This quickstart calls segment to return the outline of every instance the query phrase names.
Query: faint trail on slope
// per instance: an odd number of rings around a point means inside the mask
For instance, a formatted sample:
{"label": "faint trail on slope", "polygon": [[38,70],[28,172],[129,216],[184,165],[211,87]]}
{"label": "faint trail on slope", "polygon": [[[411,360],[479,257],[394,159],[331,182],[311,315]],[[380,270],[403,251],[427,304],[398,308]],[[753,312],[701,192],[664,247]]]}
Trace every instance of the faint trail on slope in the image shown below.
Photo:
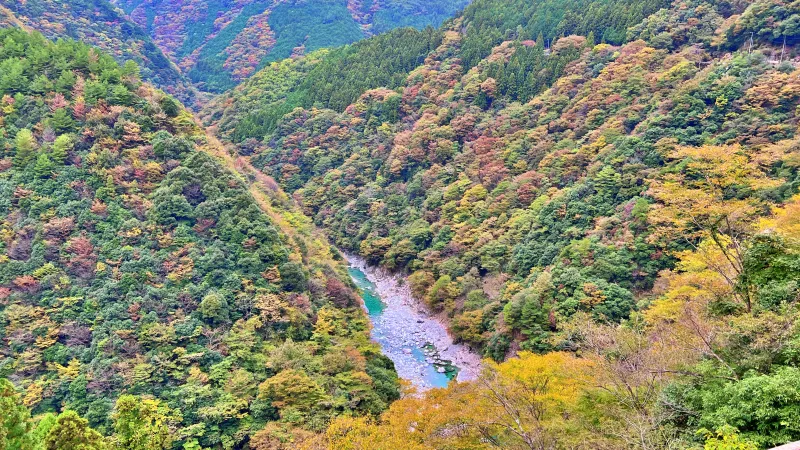
{"label": "faint trail on slope", "polygon": [[[326,236],[314,226],[310,218],[301,213],[298,207],[291,198],[285,194],[275,180],[252,166],[247,158],[241,157],[234,157],[228,149],[215,135],[215,130],[211,127],[205,127],[195,118],[196,123],[204,132],[208,143],[202,150],[214,157],[233,173],[237,175],[247,187],[249,192],[259,207],[285,235],[290,238],[287,243],[293,250],[291,257],[295,262],[306,262],[310,260],[315,262],[336,264],[331,249]],[[306,250],[305,254],[301,250],[299,242],[304,242]]]}
{"label": "faint trail on slope", "polygon": [[25,24],[10,10],[7,7],[0,5],[0,16],[6,16],[9,22],[28,32],[32,32],[33,30]]}

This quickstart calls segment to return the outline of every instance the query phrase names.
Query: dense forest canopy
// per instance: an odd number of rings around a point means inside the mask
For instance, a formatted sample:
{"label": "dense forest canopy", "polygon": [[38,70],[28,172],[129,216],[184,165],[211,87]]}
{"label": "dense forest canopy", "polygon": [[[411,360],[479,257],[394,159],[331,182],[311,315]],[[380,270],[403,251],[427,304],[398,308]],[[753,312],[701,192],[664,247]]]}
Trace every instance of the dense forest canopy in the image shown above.
{"label": "dense forest canopy", "polygon": [[121,63],[131,60],[138,64],[143,78],[158,85],[185,102],[193,102],[195,95],[194,90],[180,71],[161,51],[146,33],[105,0],[72,0],[68,1],[38,0],[19,1],[13,0],[0,0],[0,27],[17,26],[39,31],[50,39],[69,38],[98,47]]}
{"label": "dense forest canopy", "polygon": [[[392,365],[369,340],[367,320],[340,263],[335,262],[327,244],[303,236],[302,220],[287,235],[274,220],[298,214],[289,208],[272,219],[251,196],[245,180],[234,175],[209,154],[205,135],[175,99],[140,81],[138,67],[133,62],[120,66],[111,58],[85,45],[63,40],[53,44],[40,35],[9,29],[0,30],[2,153],[0,157],[0,324],[0,374],[26,390],[20,404],[35,414],[62,413],[37,419],[36,435],[45,440],[47,448],[72,449],[67,443],[50,445],[65,421],[125,441],[127,432],[140,433],[149,448],[239,446],[268,423],[319,431],[334,414],[378,414],[398,397],[398,382]],[[14,398],[14,388],[3,384],[2,399]]]}
{"label": "dense forest canopy", "polygon": [[[800,438],[800,4],[782,0],[476,0],[437,29],[403,12],[421,7],[421,2],[283,2],[268,14],[256,11],[267,3],[247,0],[202,2],[216,13],[182,21],[162,22],[176,2],[119,0],[119,6],[151,33],[170,57],[192,55],[197,78],[229,63],[220,56],[225,48],[258,49],[247,67],[261,69],[199,112],[199,122],[174,98],[141,81],[146,69],[132,62],[120,65],[100,51],[66,39],[51,43],[38,34],[0,30],[0,444],[10,448],[161,449],[767,449]],[[414,296],[449,326],[454,337],[487,358],[478,380],[413,395],[369,336],[369,324],[335,246],[403,276]],[[413,24],[338,48],[313,50],[304,28],[321,20],[350,42],[348,27],[334,25],[348,15],[363,35],[388,30],[380,21]],[[251,74],[217,71],[219,78],[196,79],[217,90]]]}
{"label": "dense forest canopy", "polygon": [[84,0],[57,1],[53,0],[0,0],[0,25],[23,27],[36,30],[53,39],[68,37],[99,47],[122,63],[130,58],[140,65],[143,77],[192,106],[205,102],[208,95],[197,95],[198,91],[220,93],[236,85],[270,63],[324,48],[338,47],[401,27],[421,28],[437,26],[467,5],[468,0],[391,0],[387,1],[333,0]]}
{"label": "dense forest canopy", "polygon": [[[452,333],[498,362],[528,351],[529,367],[501,364],[475,385],[454,387],[421,400],[402,400],[379,421],[337,421],[328,442],[335,448],[354,448],[373,441],[416,442],[422,448],[516,447],[530,438],[561,449],[590,438],[597,448],[636,447],[634,436],[646,436],[646,449],[728,440],[761,449],[800,438],[800,430],[790,417],[800,392],[790,380],[798,364],[794,357],[800,260],[794,225],[776,226],[796,209],[798,100],[798,5],[782,1],[600,2],[498,2],[479,0],[441,28],[436,48],[398,84],[366,85],[334,81],[350,74],[329,62],[341,57],[332,51],[268,67],[237,89],[216,99],[201,116],[286,189],[338,245],[388,269],[405,273],[416,296],[449,321]],[[527,431],[487,425],[498,413],[492,401],[468,415],[460,405],[513,387],[531,388],[539,364],[553,352],[571,352],[556,362],[568,374],[576,364],[591,382],[565,379],[571,389],[601,406],[583,411],[581,404],[552,403],[551,416],[517,418],[531,426]],[[392,50],[384,45],[380,54],[367,51],[380,37],[350,47],[356,61],[370,61],[369,77],[378,80],[396,72],[381,65]],[[433,420],[426,402],[442,402],[452,414]],[[458,437],[436,434],[459,423],[476,432]],[[326,91],[357,99],[345,106],[332,102]],[[409,423],[435,421],[427,431],[408,433]],[[307,75],[325,63],[329,66],[327,80]],[[532,401],[558,392],[534,392]],[[748,401],[764,405],[752,415]],[[555,420],[567,413],[574,421]],[[402,56],[408,45],[393,50]]]}
{"label": "dense forest canopy", "polygon": [[403,84],[409,72],[423,63],[427,55],[441,45],[443,37],[442,32],[429,28],[421,31],[405,28],[391,31],[380,36],[336,49],[316,51],[304,58],[276,62],[253,76],[247,83],[228,94],[212,100],[213,105],[205,110],[211,112],[221,131],[228,133],[233,141],[240,142],[250,138],[261,137],[273,131],[282,117],[297,107],[320,107],[342,111],[367,90],[380,87],[397,88]]}
{"label": "dense forest canopy", "polygon": [[[218,98],[205,110],[218,114],[214,119],[224,132],[232,131],[230,138],[236,142],[251,138],[260,138],[274,131],[279,119],[297,106],[329,108],[341,112],[367,90],[377,88],[395,89],[401,87],[411,70],[418,67],[442,43],[443,33],[452,24],[437,31],[398,30],[323,54],[317,53],[294,62],[286,61],[275,63],[257,73],[240,88]],[[559,58],[544,58],[554,38],[576,33],[588,36],[594,41],[620,43],[626,41],[626,29],[669,3],[665,1],[650,3],[623,1],[616,2],[590,1],[567,2],[539,0],[534,2],[479,2],[469,5],[457,20],[459,29],[464,29],[464,40],[447,48],[466,70],[489,55],[493,47],[509,40],[516,41],[520,51],[514,53],[506,68],[493,67],[489,75],[500,82],[501,93],[511,95],[514,100],[526,101],[558,78],[566,63],[578,55],[574,52],[559,52]],[[589,11],[578,16],[574,11]],[[219,121],[221,112],[226,116]]]}

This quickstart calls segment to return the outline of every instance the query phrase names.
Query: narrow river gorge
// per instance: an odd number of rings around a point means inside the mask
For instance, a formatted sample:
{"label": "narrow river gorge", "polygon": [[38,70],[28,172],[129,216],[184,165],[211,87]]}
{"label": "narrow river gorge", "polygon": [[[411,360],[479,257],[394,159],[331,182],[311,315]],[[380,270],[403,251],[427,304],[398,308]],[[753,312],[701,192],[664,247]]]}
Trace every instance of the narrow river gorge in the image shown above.
{"label": "narrow river gorge", "polygon": [[454,343],[443,324],[429,313],[411,294],[410,290],[402,277],[373,266],[369,266],[360,258],[347,254],[350,275],[362,292],[363,302],[373,326],[371,334],[373,339],[381,345],[383,353],[393,361],[399,376],[410,381],[419,391],[446,386],[453,377],[462,381],[474,379],[480,369],[480,357],[464,345]]}

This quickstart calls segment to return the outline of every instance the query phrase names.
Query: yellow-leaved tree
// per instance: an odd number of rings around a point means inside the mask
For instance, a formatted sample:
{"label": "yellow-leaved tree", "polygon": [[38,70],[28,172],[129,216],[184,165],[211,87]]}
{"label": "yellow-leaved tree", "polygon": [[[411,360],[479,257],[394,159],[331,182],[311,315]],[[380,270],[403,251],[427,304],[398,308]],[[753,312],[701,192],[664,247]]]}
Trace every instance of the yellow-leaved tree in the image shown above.
{"label": "yellow-leaved tree", "polygon": [[582,426],[581,404],[585,391],[593,387],[593,362],[564,352],[555,352],[544,355],[537,355],[523,352],[516,358],[501,364],[487,362],[484,373],[473,383],[452,383],[448,388],[429,391],[424,397],[408,396],[394,403],[378,422],[363,419],[341,418],[334,420],[326,435],[328,448],[338,450],[372,449],[376,450],[405,449],[409,450],[438,448],[447,449],[545,449],[574,445],[582,441],[589,429]]}
{"label": "yellow-leaved tree", "polygon": [[717,273],[730,287],[731,295],[749,311],[752,309],[752,288],[740,283],[747,240],[756,230],[756,218],[768,212],[768,205],[756,194],[760,191],[778,186],[782,181],[768,177],[767,168],[775,159],[751,157],[740,145],[722,146],[676,147],[667,142],[662,144],[668,157],[673,160],[673,164],[651,183],[650,194],[657,202],[649,214],[649,220],[656,227],[652,238],[666,240],[683,239],[696,250],[696,255],[709,270]]}

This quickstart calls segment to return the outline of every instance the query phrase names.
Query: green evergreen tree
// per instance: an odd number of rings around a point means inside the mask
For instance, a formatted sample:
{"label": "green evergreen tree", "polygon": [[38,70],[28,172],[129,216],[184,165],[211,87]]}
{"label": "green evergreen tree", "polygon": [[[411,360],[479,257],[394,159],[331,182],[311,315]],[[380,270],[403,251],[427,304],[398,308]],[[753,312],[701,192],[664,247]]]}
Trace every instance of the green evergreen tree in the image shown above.
{"label": "green evergreen tree", "polygon": [[475,105],[479,107],[484,110],[488,109],[491,103],[491,99],[485,91],[481,90],[476,96],[474,101]]}
{"label": "green evergreen tree", "polygon": [[54,82],[54,89],[63,94],[67,94],[72,90],[74,86],[77,81],[77,78],[73,72],[68,70],[63,70],[60,75],[58,79]]}
{"label": "green evergreen tree", "polygon": [[36,142],[32,132],[28,129],[19,130],[15,138],[15,151],[14,164],[18,167],[25,167],[32,161],[35,155],[36,146]]}
{"label": "green evergreen tree", "polygon": [[596,44],[596,40],[595,36],[594,31],[590,31],[587,37],[586,42],[586,46],[589,48],[593,48]]}
{"label": "green evergreen tree", "polygon": [[0,65],[0,92],[17,93],[27,90],[28,86],[28,80],[24,73],[25,73],[25,68],[21,59],[5,59]]}
{"label": "green evergreen tree", "polygon": [[135,61],[131,60],[127,60],[124,65],[122,69],[122,75],[126,77],[130,77],[136,79],[140,79],[140,69],[138,65]]}
{"label": "green evergreen tree", "polygon": [[173,98],[169,96],[165,96],[158,102],[163,112],[169,117],[176,117],[180,112],[180,106],[178,102]]}
{"label": "green evergreen tree", "polygon": [[74,145],[72,136],[67,134],[58,136],[53,144],[53,148],[51,154],[51,159],[53,163],[59,165],[63,165],[68,155],[69,151],[71,151]]}
{"label": "green evergreen tree", "polygon": [[49,158],[47,154],[42,153],[37,156],[36,162],[34,166],[34,172],[37,176],[41,178],[45,178],[50,176],[54,168],[53,161]]}
{"label": "green evergreen tree", "polygon": [[7,450],[25,450],[30,449],[33,443],[29,434],[31,427],[29,410],[22,403],[21,395],[16,390],[12,383],[5,379],[0,379],[0,448]]}
{"label": "green evergreen tree", "polygon": [[116,186],[113,178],[110,174],[106,178],[105,186],[102,187],[97,190],[97,197],[107,200],[114,198],[116,195]]}
{"label": "green evergreen tree", "polygon": [[513,100],[516,100],[518,95],[518,90],[519,86],[518,85],[516,76],[514,72],[508,72],[508,75],[503,84],[506,95]]}
{"label": "green evergreen tree", "polygon": [[85,98],[88,103],[92,104],[96,103],[99,99],[103,99],[107,97],[107,95],[109,88],[108,84],[104,82],[95,80],[88,80],[85,85]]}
{"label": "green evergreen tree", "polygon": [[71,131],[75,129],[76,124],[70,112],[65,108],[60,108],[54,112],[53,116],[50,120],[50,125],[56,132],[61,133],[66,133]]}
{"label": "green evergreen tree", "polygon": [[111,103],[117,105],[130,105],[133,99],[133,95],[127,87],[123,85],[119,84],[114,86],[111,90]]}
{"label": "green evergreen tree", "polygon": [[603,199],[608,200],[612,199],[616,194],[620,187],[621,177],[619,173],[611,166],[606,166],[595,176],[595,187],[598,193]]}
{"label": "green evergreen tree", "polygon": [[54,89],[54,85],[49,79],[46,75],[39,75],[35,77],[30,85],[29,90],[34,93],[39,94],[46,94]]}

